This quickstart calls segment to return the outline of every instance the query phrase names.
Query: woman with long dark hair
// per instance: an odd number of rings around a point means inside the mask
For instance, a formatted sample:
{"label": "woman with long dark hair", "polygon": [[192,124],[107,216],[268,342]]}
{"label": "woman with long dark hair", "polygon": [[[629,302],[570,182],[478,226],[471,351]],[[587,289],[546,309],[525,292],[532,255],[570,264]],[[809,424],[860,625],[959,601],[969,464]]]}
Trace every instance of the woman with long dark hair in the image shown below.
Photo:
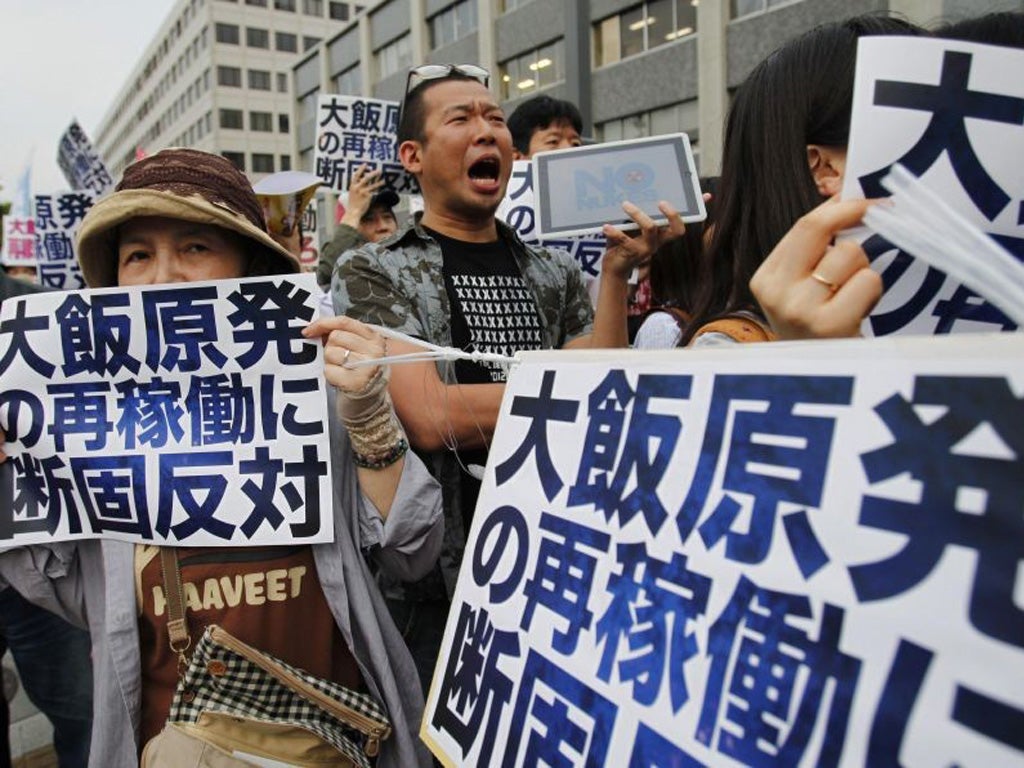
{"label": "woman with long dark hair", "polygon": [[[763,308],[751,290],[750,281],[764,261],[800,219],[838,193],[842,184],[851,117],[857,46],[859,37],[881,35],[919,35],[922,30],[904,20],[882,15],[866,15],[818,27],[783,46],[758,65],[736,93],[727,124],[724,156],[717,200],[717,220],[706,256],[704,275],[693,309],[693,318],[682,335],[680,344],[767,340],[775,337]],[[840,284],[815,274],[822,290],[836,292]],[[851,270],[857,264],[844,264],[841,271]]]}

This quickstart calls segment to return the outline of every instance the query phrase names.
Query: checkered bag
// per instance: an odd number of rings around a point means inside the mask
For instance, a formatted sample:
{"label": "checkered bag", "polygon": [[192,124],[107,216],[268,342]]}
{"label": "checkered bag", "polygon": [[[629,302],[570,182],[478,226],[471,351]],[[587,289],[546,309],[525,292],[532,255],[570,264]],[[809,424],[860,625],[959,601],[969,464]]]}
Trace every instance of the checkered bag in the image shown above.
{"label": "checkered bag", "polygon": [[[225,716],[247,728],[275,728],[296,726],[309,732],[331,746],[354,766],[369,768],[371,758],[379,752],[380,743],[390,735],[391,727],[384,711],[370,696],[316,677],[246,645],[218,626],[214,625],[207,628],[193,653],[173,699],[167,723],[191,729],[212,715]],[[270,738],[271,742],[284,743],[282,738]]]}

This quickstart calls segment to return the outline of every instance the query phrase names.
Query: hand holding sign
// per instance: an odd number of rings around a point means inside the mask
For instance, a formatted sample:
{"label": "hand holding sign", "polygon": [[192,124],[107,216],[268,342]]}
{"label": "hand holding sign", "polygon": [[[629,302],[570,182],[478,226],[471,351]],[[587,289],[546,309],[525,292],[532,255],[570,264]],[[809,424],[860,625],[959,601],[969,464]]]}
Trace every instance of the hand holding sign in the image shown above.
{"label": "hand holding sign", "polygon": [[368,211],[374,196],[384,185],[383,177],[380,169],[376,169],[366,164],[359,166],[353,174],[348,191],[348,199],[342,223],[358,228],[361,219]]}
{"label": "hand holding sign", "polygon": [[751,280],[750,287],[779,339],[858,337],[861,322],[876,304],[882,293],[882,278],[869,268],[869,262],[862,248],[854,241],[833,242],[836,233],[859,223],[872,200],[841,201],[834,197],[798,220],[762,264]]}
{"label": "hand holding sign", "polygon": [[346,316],[318,318],[303,329],[302,334],[305,338],[322,337],[324,344],[324,368],[327,381],[343,393],[360,393],[378,374],[379,367],[366,365],[352,366],[348,363],[380,358],[386,355],[386,342],[379,332],[361,322]]}

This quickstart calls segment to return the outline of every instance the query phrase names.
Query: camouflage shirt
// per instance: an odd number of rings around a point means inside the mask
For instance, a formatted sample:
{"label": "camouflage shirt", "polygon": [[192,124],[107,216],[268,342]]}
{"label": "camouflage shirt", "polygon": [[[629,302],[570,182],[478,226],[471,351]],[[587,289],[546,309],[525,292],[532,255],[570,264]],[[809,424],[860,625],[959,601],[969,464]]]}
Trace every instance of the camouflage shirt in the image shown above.
{"label": "camouflage shirt", "polygon": [[[443,258],[440,246],[419,224],[418,220],[378,244],[369,243],[341,255],[336,265],[331,286],[335,311],[369,323],[391,328],[438,345],[452,346],[451,309],[442,274]],[[497,220],[499,237],[508,243],[526,285],[533,294],[540,320],[544,348],[560,348],[567,342],[593,331],[593,308],[583,282],[580,268],[567,252],[524,244],[512,229]],[[461,509],[461,468],[455,453],[449,450],[418,453],[442,485],[445,513],[445,542],[440,559],[444,585],[437,579],[406,590],[405,597],[432,599],[453,593],[466,540]],[[451,366],[440,362],[437,370],[443,382],[454,383]],[[398,596],[397,590],[382,585],[390,596]]]}

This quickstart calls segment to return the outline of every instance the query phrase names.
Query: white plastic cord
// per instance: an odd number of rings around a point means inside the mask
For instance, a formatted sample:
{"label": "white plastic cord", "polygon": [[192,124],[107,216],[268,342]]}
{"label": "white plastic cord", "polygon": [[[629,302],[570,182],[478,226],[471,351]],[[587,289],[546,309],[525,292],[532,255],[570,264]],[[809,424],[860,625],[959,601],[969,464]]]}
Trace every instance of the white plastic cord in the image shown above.
{"label": "white plastic cord", "polygon": [[1024,265],[971,222],[957,212],[904,167],[896,164],[881,182],[893,195],[889,203],[872,206],[863,218],[865,224],[901,249],[961,282],[1002,311],[1020,327],[1024,327]]}
{"label": "white plastic cord", "polygon": [[403,341],[424,348],[424,351],[349,362],[346,366],[353,368],[383,364],[397,364],[415,362],[444,360],[449,361],[462,359],[477,362],[488,362],[509,366],[516,362],[516,358],[492,353],[469,352],[452,347],[444,347],[424,341],[395,330],[372,324],[369,326],[386,337]]}

